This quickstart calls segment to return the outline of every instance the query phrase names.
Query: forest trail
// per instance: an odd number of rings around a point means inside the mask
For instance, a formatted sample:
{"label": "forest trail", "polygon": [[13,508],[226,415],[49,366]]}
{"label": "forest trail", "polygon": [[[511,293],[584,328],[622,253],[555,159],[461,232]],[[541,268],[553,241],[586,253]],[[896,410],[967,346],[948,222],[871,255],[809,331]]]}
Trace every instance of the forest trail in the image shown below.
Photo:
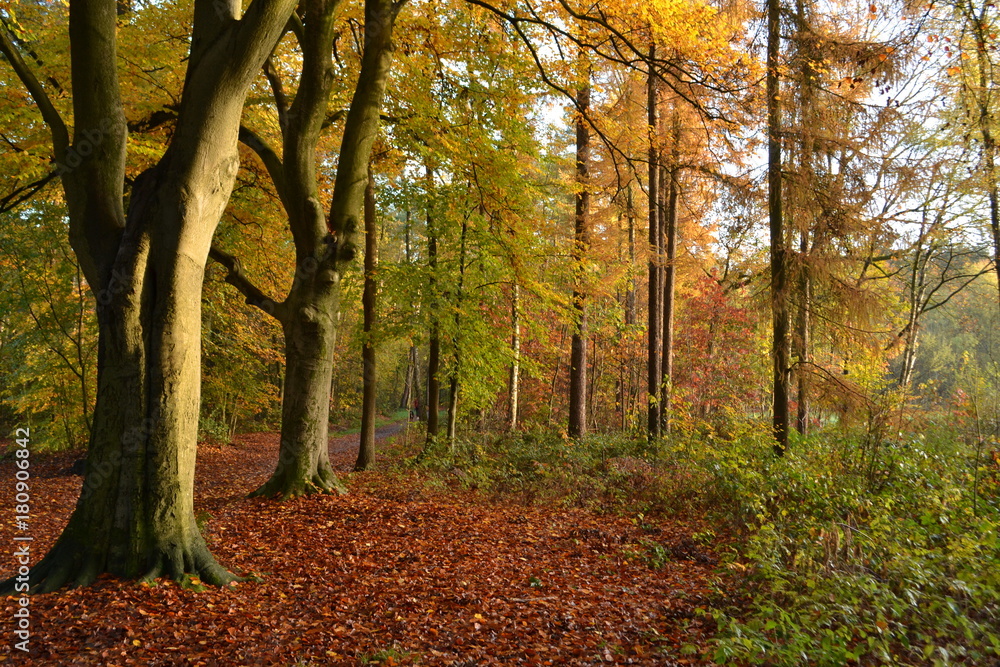
{"label": "forest trail", "polygon": [[[204,535],[219,561],[235,571],[258,574],[264,581],[242,583],[225,590],[161,582],[150,586],[104,578],[92,587],[31,598],[31,664],[44,665],[582,665],[673,665],[708,664],[697,657],[710,645],[710,623],[703,616],[718,588],[715,557],[690,540],[693,527],[676,521],[639,526],[627,517],[598,515],[580,510],[496,502],[447,482],[432,483],[413,472],[372,472],[350,475],[358,434],[331,437],[331,456],[350,493],[304,497],[284,504],[245,496],[269,476],[276,457],[278,434],[243,434],[227,445],[206,443],[199,446],[195,508]],[[68,472],[77,455],[68,453],[31,458],[33,512],[29,528],[33,564],[51,546],[74,506],[82,478]],[[0,504],[13,508],[15,466],[8,460],[0,464]],[[0,541],[14,545],[10,510],[0,514]],[[381,443],[405,428],[405,422],[379,428]],[[0,649],[0,662],[20,658],[9,639]],[[11,576],[15,563],[7,556],[0,575]],[[647,548],[659,544],[659,562],[652,563]],[[7,599],[5,615],[12,619],[15,601]]]}

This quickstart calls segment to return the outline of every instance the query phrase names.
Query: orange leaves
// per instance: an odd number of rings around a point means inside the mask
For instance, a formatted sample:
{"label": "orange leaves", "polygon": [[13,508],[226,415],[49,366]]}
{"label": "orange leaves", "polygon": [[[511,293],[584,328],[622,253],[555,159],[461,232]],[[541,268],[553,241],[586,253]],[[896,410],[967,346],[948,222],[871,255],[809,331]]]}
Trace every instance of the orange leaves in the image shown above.
{"label": "orange leaves", "polygon": [[[196,508],[212,514],[204,529],[221,561],[231,568],[266,572],[263,583],[242,583],[230,589],[187,590],[166,581],[143,587],[105,577],[95,586],[32,599],[35,659],[50,664],[84,663],[129,665],[208,664],[443,665],[465,662],[479,665],[628,663],[639,665],[686,664],[685,645],[706,646],[708,634],[695,612],[709,586],[710,567],[691,561],[673,561],[658,570],[622,558],[621,551],[640,538],[637,527],[625,519],[548,508],[492,504],[471,492],[428,489],[410,475],[369,473],[349,479],[349,496],[312,496],[281,504],[246,497],[272,470],[278,435],[239,436],[235,445],[203,447],[198,460]],[[60,502],[38,519],[40,548],[49,545],[71,509],[80,478],[58,476],[72,456],[32,459],[39,475],[39,495]],[[340,449],[355,438],[336,439],[332,459],[343,470],[353,462],[354,452]],[[0,504],[12,486],[4,481],[13,471],[0,467]],[[675,526],[664,524],[657,540],[674,540]]]}

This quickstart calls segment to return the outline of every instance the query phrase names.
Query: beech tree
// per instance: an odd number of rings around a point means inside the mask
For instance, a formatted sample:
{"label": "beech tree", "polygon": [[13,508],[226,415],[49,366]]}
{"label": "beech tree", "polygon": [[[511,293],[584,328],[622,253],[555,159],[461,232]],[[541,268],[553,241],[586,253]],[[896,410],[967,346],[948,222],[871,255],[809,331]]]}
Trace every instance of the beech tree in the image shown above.
{"label": "beech tree", "polygon": [[365,38],[357,84],[346,118],[328,217],[321,207],[316,173],[317,145],[322,129],[328,121],[327,106],[334,75],[332,59],[333,32],[339,0],[330,0],[306,6],[296,31],[302,52],[302,69],[294,101],[287,103],[283,84],[273,64],[264,68],[274,95],[284,148],[281,158],[258,134],[246,127],[239,129],[242,140],[257,153],[270,175],[286,212],[296,250],[296,271],[287,299],[279,302],[261,292],[243,272],[236,258],[215,247],[211,255],[230,270],[226,279],[246,296],[248,303],[260,307],[280,321],[285,335],[286,367],[282,405],[282,432],[277,466],[271,478],[253,494],[291,498],[310,492],[344,490],[329,465],[328,436],[331,376],[342,272],[355,255],[355,241],[362,222],[369,161],[378,126],[380,109],[392,61],[392,29],[404,1],[365,0]]}
{"label": "beech tree", "polygon": [[53,160],[60,168],[68,214],[70,241],[97,302],[99,336],[97,397],[83,488],[75,510],[55,545],[30,573],[35,591],[47,591],[69,584],[85,585],[104,571],[130,578],[195,575],[210,583],[224,584],[235,579],[210,553],[194,520],[193,485],[200,391],[201,290],[212,234],[228,201],[238,166],[237,144],[240,118],[247,90],[280,36],[296,3],[292,0],[253,0],[244,13],[234,0],[195,0],[190,50],[175,130],[160,161],[134,180],[126,213],[124,205],[126,122],[118,80],[117,33],[120,6],[113,0],[73,0],[68,8],[73,100],[73,134],[7,30],[0,31],[0,49],[26,88],[51,133]]}

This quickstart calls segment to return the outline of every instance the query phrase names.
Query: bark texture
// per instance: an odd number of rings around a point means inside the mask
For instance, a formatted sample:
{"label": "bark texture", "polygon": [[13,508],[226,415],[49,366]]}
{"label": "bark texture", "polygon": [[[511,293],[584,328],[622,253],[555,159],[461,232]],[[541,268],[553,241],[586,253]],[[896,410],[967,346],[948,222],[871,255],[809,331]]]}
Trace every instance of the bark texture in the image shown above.
{"label": "bark texture", "polygon": [[581,437],[587,433],[587,414],[588,336],[586,280],[585,260],[590,243],[589,216],[589,193],[590,129],[585,114],[590,110],[590,81],[577,92],[577,107],[580,114],[576,122],[576,173],[577,187],[573,255],[573,260],[576,267],[576,283],[573,295],[573,306],[575,323],[571,345],[568,436],[575,438]]}
{"label": "bark texture", "polygon": [[770,237],[770,246],[772,333],[772,370],[773,382],[772,427],[775,443],[775,453],[783,454],[788,444],[789,418],[789,359],[790,355],[787,264],[782,202],[781,118],[779,68],[780,32],[780,0],[767,0],[767,66],[766,85],[768,124],[768,210]]}
{"label": "bark texture", "polygon": [[376,207],[373,175],[369,167],[368,181],[365,192],[364,207],[365,237],[364,282],[362,301],[364,342],[362,352],[363,380],[362,415],[358,458],[354,470],[359,471],[367,470],[374,465],[375,455],[375,423],[377,414],[376,401],[376,361],[373,337],[376,313],[378,246],[376,222]]}
{"label": "bark texture", "polygon": [[661,303],[660,270],[658,253],[661,246],[659,216],[659,172],[657,143],[658,127],[656,81],[652,64],[656,56],[655,46],[651,46],[649,71],[647,81],[647,107],[649,139],[648,189],[648,232],[649,254],[648,277],[647,368],[647,391],[648,395],[647,426],[648,438],[654,439],[660,436],[661,410],[659,399],[659,388],[662,369],[660,357],[661,343]]}
{"label": "bark texture", "polygon": [[60,168],[70,219],[70,240],[96,297],[99,331],[98,392],[83,488],[72,517],[56,543],[30,574],[35,592],[51,591],[64,585],[86,585],[104,571],[128,578],[195,575],[210,583],[222,584],[235,579],[210,554],[198,529],[193,512],[193,486],[200,394],[201,287],[212,234],[228,201],[238,167],[237,136],[244,99],[253,78],[272,49],[295,4],[290,0],[254,0],[240,19],[236,3],[196,1],[190,56],[177,122],[167,150],[157,165],[135,179],[127,217],[122,208],[126,131],[116,71],[117,6],[114,0],[74,0],[69,11],[75,123],[73,141],[38,84],[4,41],[4,51],[37,102],[53,134],[54,155]]}

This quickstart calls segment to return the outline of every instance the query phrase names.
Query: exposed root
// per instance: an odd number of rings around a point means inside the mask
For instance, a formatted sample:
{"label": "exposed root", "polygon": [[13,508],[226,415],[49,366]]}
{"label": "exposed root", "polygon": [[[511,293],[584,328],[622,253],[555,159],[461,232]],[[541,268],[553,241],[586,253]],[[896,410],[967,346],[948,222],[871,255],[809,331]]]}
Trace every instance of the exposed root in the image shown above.
{"label": "exposed root", "polygon": [[295,473],[293,466],[279,467],[272,475],[270,479],[254,491],[250,493],[248,497],[262,497],[285,501],[312,494],[321,493],[342,495],[347,493],[347,489],[337,477],[327,463],[319,466],[310,476],[303,476]]}
{"label": "exposed root", "polygon": [[[101,558],[96,551],[79,544],[71,546],[69,541],[61,541],[26,575],[16,575],[0,584],[0,595],[44,594],[66,587],[80,587],[90,585],[105,571],[129,579],[137,578],[147,581],[160,577],[167,577],[180,582],[187,576],[192,576],[209,585],[222,586],[246,580],[228,571],[217,562],[204,543],[199,540],[197,545],[187,548],[177,547],[160,551],[155,557],[152,565],[141,577],[138,572],[129,572],[106,566],[106,558]],[[27,591],[22,589],[26,583],[29,587]]]}
{"label": "exposed root", "polygon": [[263,497],[283,501],[291,500],[303,496],[319,493],[343,495],[347,493],[347,489],[331,471],[327,476],[317,473],[308,479],[291,479],[287,476],[276,473],[264,484],[249,494],[249,497]]}

